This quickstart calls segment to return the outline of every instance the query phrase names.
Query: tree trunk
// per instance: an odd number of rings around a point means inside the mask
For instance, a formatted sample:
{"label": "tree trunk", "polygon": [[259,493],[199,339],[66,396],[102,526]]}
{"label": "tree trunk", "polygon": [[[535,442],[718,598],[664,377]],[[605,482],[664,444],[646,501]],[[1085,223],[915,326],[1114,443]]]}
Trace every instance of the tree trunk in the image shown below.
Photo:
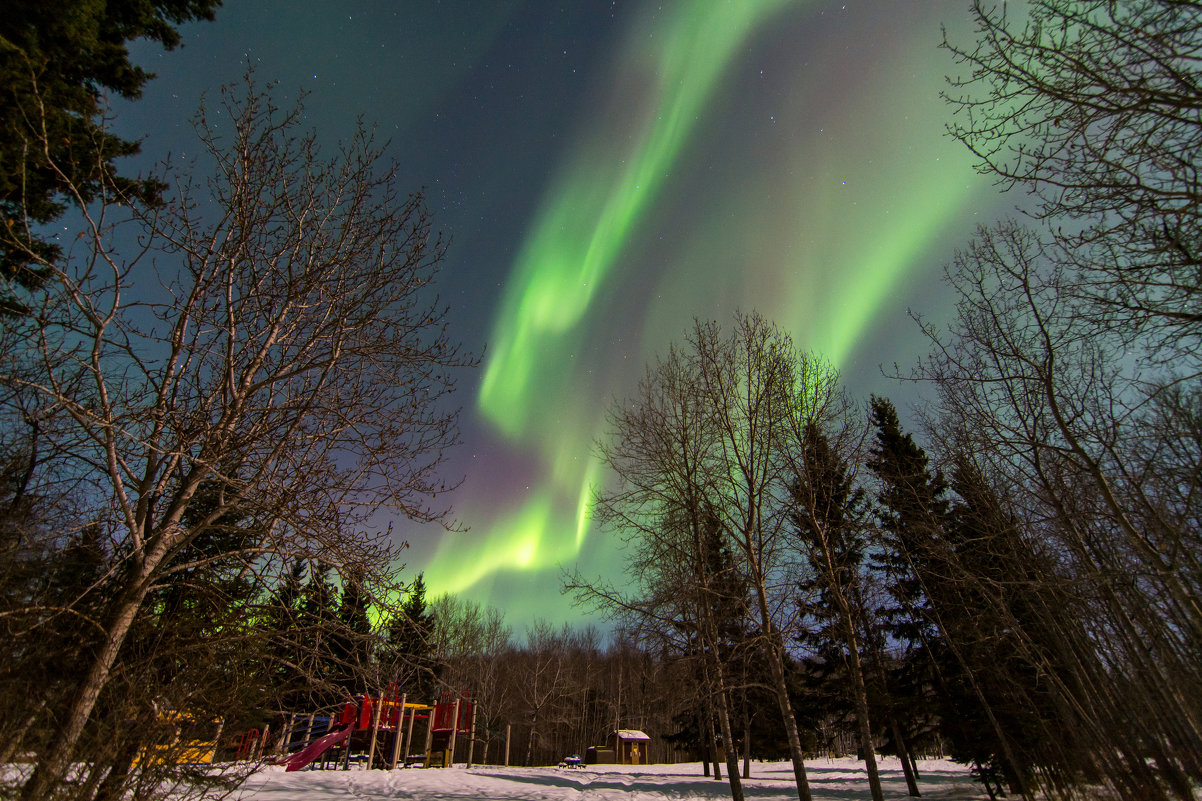
{"label": "tree trunk", "polygon": [[893,737],[895,749],[901,762],[908,790],[908,794],[913,797],[921,797],[917,784],[917,771],[895,714],[889,713],[889,725]]}
{"label": "tree trunk", "polygon": [[743,752],[743,769],[742,778],[746,779],[750,779],[750,754],[751,726],[750,717],[745,713],[743,717],[743,743],[744,747]]}
{"label": "tree trunk", "polygon": [[770,664],[776,696],[788,739],[799,801],[812,801],[812,795],[808,784],[799,734],[788,694],[787,681],[784,671],[782,656],[779,643],[769,648]]}
{"label": "tree trunk", "polygon": [[838,587],[833,587],[835,595],[838,599],[840,615],[843,615],[844,638],[847,646],[847,670],[851,675],[851,691],[856,701],[856,733],[859,738],[859,749],[864,755],[864,766],[868,771],[868,787],[873,795],[873,801],[885,801],[885,794],[881,793],[881,775],[876,769],[876,750],[873,746],[873,729],[868,722],[868,686],[864,682],[864,672],[859,661],[859,644],[849,605]]}
{"label": "tree trunk", "polygon": [[533,766],[533,760],[534,746],[536,735],[536,731],[538,719],[538,710],[536,708],[532,717],[530,730],[528,740],[528,746],[524,764],[528,767]]}
{"label": "tree trunk", "polygon": [[731,793],[732,801],[745,801],[738,767],[738,756],[734,747],[729,714],[729,705],[721,671],[719,667],[717,687],[719,721],[723,736],[724,751],[728,778]]}
{"label": "tree trunk", "polygon": [[812,794],[808,784],[800,738],[788,693],[787,680],[784,669],[783,644],[778,633],[772,625],[770,613],[763,581],[757,570],[755,580],[758,604],[762,620],[762,627],[768,642],[769,663],[778,704],[787,736],[794,772],[799,801],[812,801]]}
{"label": "tree trunk", "polygon": [[847,641],[847,661],[853,688],[856,711],[858,739],[865,763],[873,801],[884,801],[875,755],[868,712],[867,691],[861,667],[858,644],[854,631],[849,608],[843,604],[845,634]]}
{"label": "tree trunk", "polygon": [[988,779],[987,775],[979,761],[975,762],[978,771],[981,776],[981,781],[984,786],[991,801],[997,801],[996,795]]}
{"label": "tree trunk", "polygon": [[101,649],[95,658],[87,676],[71,704],[61,731],[46,756],[41,759],[23,787],[20,796],[21,801],[42,801],[52,796],[52,791],[61,781],[74,756],[74,752],[97,700],[107,681],[126,637],[139,610],[149,585],[142,576],[127,587],[117,608]]}
{"label": "tree trunk", "polygon": [[[713,675],[713,681],[706,680],[707,687],[712,687],[711,697],[716,697],[719,722],[723,738],[723,746],[732,801],[745,801],[738,769],[738,758],[733,745],[733,737],[730,724],[729,701],[726,689],[722,662],[719,656],[717,629],[707,601],[702,604],[701,615],[703,636],[710,641],[710,647],[703,647],[703,665],[706,665],[706,673]],[[720,779],[719,764],[715,755],[715,778]]]}
{"label": "tree trunk", "polygon": [[714,780],[722,780],[720,764],[717,751],[717,735],[714,726],[713,719],[715,715],[711,703],[707,703],[707,708],[706,737],[707,741],[706,756],[706,775],[709,776],[709,769],[712,764]]}
{"label": "tree trunk", "polygon": [[121,752],[112,762],[111,767],[95,794],[94,801],[119,801],[125,790],[125,786],[139,749],[139,744],[135,738],[130,738],[123,748]]}
{"label": "tree trunk", "polygon": [[706,746],[701,757],[702,764],[706,767],[706,775],[708,778],[710,766],[713,766],[715,779],[722,779],[722,772],[718,765],[718,735],[714,730],[714,702],[707,693],[706,700],[706,723],[700,727],[702,740]]}

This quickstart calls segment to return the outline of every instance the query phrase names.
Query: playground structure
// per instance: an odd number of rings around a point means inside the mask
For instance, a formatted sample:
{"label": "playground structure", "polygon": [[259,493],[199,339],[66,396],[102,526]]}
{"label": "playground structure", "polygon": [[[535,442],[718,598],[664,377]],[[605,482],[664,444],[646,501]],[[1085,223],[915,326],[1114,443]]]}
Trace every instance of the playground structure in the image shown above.
{"label": "playground structure", "polygon": [[141,748],[135,758],[135,764],[159,764],[163,763],[186,764],[207,764],[213,762],[224,724],[221,719],[207,720],[174,710],[169,710],[159,714],[157,724],[165,731],[166,736]]}
{"label": "playground structure", "polygon": [[[297,771],[308,767],[349,769],[350,763],[364,764],[367,769],[392,769],[411,766],[444,767],[453,764],[457,740],[466,735],[468,739],[467,764],[471,765],[475,735],[475,705],[467,692],[457,696],[448,693],[436,704],[412,704],[395,684],[376,696],[361,696],[357,701],[349,701],[328,715],[291,713],[287,716],[284,733],[273,750],[268,745],[269,730],[252,730],[243,734],[238,742],[238,758],[256,760],[264,756],[265,749],[283,753],[275,762],[285,766],[286,771]],[[424,748],[414,754],[414,736],[424,743]]]}

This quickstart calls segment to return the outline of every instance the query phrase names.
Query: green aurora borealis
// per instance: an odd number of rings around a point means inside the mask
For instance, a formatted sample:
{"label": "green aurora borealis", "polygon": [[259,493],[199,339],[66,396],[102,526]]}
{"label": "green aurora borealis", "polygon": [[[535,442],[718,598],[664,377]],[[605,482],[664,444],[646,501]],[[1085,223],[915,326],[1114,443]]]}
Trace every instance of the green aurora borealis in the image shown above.
{"label": "green aurora borealis", "polygon": [[711,14],[697,14],[680,5],[649,34],[629,43],[619,62],[618,85],[636,87],[631,96],[615,97],[600,126],[573,152],[568,165],[553,186],[514,265],[490,343],[493,349],[480,389],[479,407],[484,416],[507,436],[516,440],[528,432],[538,388],[550,376],[538,373],[536,364],[557,361],[579,344],[569,339],[589,310],[591,300],[610,273],[645,209],[651,205],[687,142],[716,84],[739,45],[785,3],[780,0],[761,0],[755,3],[714,5]]}
{"label": "green aurora borealis", "polygon": [[[690,6],[631,26],[605,96],[584,134],[559,165],[514,262],[495,319],[477,405],[480,416],[512,446],[537,454],[537,478],[523,502],[494,517],[466,543],[447,541],[425,569],[431,586],[467,593],[496,573],[551,573],[578,561],[590,539],[588,505],[592,487],[604,478],[592,453],[592,443],[604,433],[604,403],[636,380],[646,362],[683,331],[692,315],[721,317],[736,307],[756,308],[792,329],[800,341],[843,365],[904,279],[934,266],[923,261],[932,243],[974,196],[968,157],[931,134],[939,109],[926,64],[934,59],[911,42],[890,42],[854,87],[859,99],[847,97],[825,112],[829,123],[815,128],[812,94],[799,74],[796,95],[783,98],[774,115],[747,124],[791,128],[799,135],[747,141],[745,172],[691,210],[695,216],[657,276],[654,295],[633,300],[623,296],[622,281],[639,280],[623,262],[647,263],[648,255],[635,255],[664,204],[698,201],[664,197],[683,160],[704,153],[704,131],[736,90],[737,72],[755,63],[756,40],[791,6],[795,19],[807,16],[787,1],[706,5],[707,15]],[[518,618],[562,608],[546,585],[520,613],[512,599],[505,604]],[[644,305],[643,318],[619,334],[609,327],[632,317],[631,305]],[[462,515],[471,522],[490,517],[470,502]],[[595,344],[600,338],[622,351],[623,364]],[[586,561],[602,573],[613,564],[592,552]],[[915,32],[930,47],[932,28]],[[461,558],[466,547],[481,560]]]}
{"label": "green aurora borealis", "polygon": [[283,0],[226,3],[213,23],[186,26],[184,49],[169,54],[144,47],[146,65],[158,74],[141,101],[118,108],[120,124],[144,139],[147,155],[187,157],[190,133],[186,121],[202,93],[239,77],[247,61],[287,91],[307,90],[307,115],[325,138],[338,138],[357,113],[376,123],[412,188],[425,186],[435,224],[452,238],[438,290],[451,308],[455,334],[484,358],[480,369],[460,378],[464,445],[448,459],[447,479],[465,478],[449,499],[462,533],[395,521],[395,532],[409,542],[407,574],[424,570],[431,593],[455,592],[502,607],[518,630],[536,616],[567,622],[584,616],[559,591],[562,566],[615,578],[621,561],[614,539],[589,524],[591,488],[607,479],[592,452],[605,430],[605,409],[635,386],[646,365],[698,317],[728,321],[734,309],[756,309],[790,330],[800,346],[821,352],[841,367],[852,391],[886,393],[905,406],[910,391],[882,377],[880,364],[910,363],[923,347],[907,307],[940,317],[939,271],[977,222],[986,222],[1009,203],[974,173],[965,148],[943,135],[949,109],[937,95],[955,66],[939,47],[941,24],[960,39],[970,35],[963,0],[682,0],[677,2],[555,3],[546,0],[396,4],[381,0],[298,7]]}

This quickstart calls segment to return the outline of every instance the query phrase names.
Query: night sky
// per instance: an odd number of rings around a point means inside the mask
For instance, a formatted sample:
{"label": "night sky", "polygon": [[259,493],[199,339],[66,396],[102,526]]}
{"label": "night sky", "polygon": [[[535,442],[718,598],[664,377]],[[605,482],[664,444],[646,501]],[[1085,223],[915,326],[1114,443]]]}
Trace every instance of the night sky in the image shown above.
{"label": "night sky", "polygon": [[454,592],[502,607],[518,630],[537,615],[556,623],[584,616],[560,593],[561,565],[613,576],[621,563],[613,537],[588,525],[589,487],[605,479],[592,455],[608,405],[631,390],[652,358],[681,337],[695,316],[729,323],[734,310],[757,310],[792,332],[799,346],[821,352],[839,366],[853,392],[887,394],[901,407],[922,401],[917,388],[884,378],[881,366],[910,365],[924,348],[907,308],[941,319],[950,313],[938,277],[954,249],[1013,202],[973,172],[968,151],[943,133],[951,111],[937,95],[956,66],[939,45],[941,24],[960,42],[971,38],[966,0],[604,2],[324,2],[229,0],[214,22],[185,26],[182,50],[135,47],[135,60],[157,73],[138,102],[116,106],[119,134],[142,138],[146,159],[187,161],[196,149],[189,121],[203,93],[238,78],[251,62],[260,80],[276,80],[281,103],[305,89],[308,119],[330,145],[349,134],[360,115],[388,140],[409,190],[425,189],[435,225],[453,240],[439,282],[457,336],[486,359],[460,381],[464,445],[449,459],[448,477],[466,476],[452,500],[463,534],[398,522],[409,577],[424,569],[431,594]]}

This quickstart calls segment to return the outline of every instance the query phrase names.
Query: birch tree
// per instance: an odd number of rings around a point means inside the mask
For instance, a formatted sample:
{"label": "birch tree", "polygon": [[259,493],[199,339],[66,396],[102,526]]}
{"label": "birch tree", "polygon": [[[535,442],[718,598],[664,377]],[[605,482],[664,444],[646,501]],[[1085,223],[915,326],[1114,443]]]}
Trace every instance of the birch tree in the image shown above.
{"label": "birch tree", "polygon": [[737,315],[733,331],[725,336],[716,324],[696,324],[691,343],[700,358],[701,399],[716,433],[712,504],[742,563],[751,586],[758,629],[768,661],[773,689],[788,741],[799,801],[810,801],[812,796],[805,768],[801,739],[788,690],[785,642],[781,619],[786,616],[794,566],[786,546],[787,464],[783,454],[788,423],[805,384],[796,350],[789,336],[757,314]]}
{"label": "birch tree", "polygon": [[743,796],[730,720],[728,680],[723,662],[718,620],[717,574],[725,567],[714,560],[724,536],[720,514],[712,508],[714,473],[719,458],[713,420],[699,391],[701,363],[695,350],[676,347],[649,369],[635,397],[610,412],[611,436],[600,444],[601,457],[618,478],[614,486],[598,494],[594,508],[597,521],[623,538],[627,546],[627,573],[634,590],[628,591],[570,576],[568,586],[582,600],[629,620],[635,629],[672,641],[674,650],[700,663],[701,693],[707,722],[716,716],[726,745],[728,779],[733,800],[740,801]]}

